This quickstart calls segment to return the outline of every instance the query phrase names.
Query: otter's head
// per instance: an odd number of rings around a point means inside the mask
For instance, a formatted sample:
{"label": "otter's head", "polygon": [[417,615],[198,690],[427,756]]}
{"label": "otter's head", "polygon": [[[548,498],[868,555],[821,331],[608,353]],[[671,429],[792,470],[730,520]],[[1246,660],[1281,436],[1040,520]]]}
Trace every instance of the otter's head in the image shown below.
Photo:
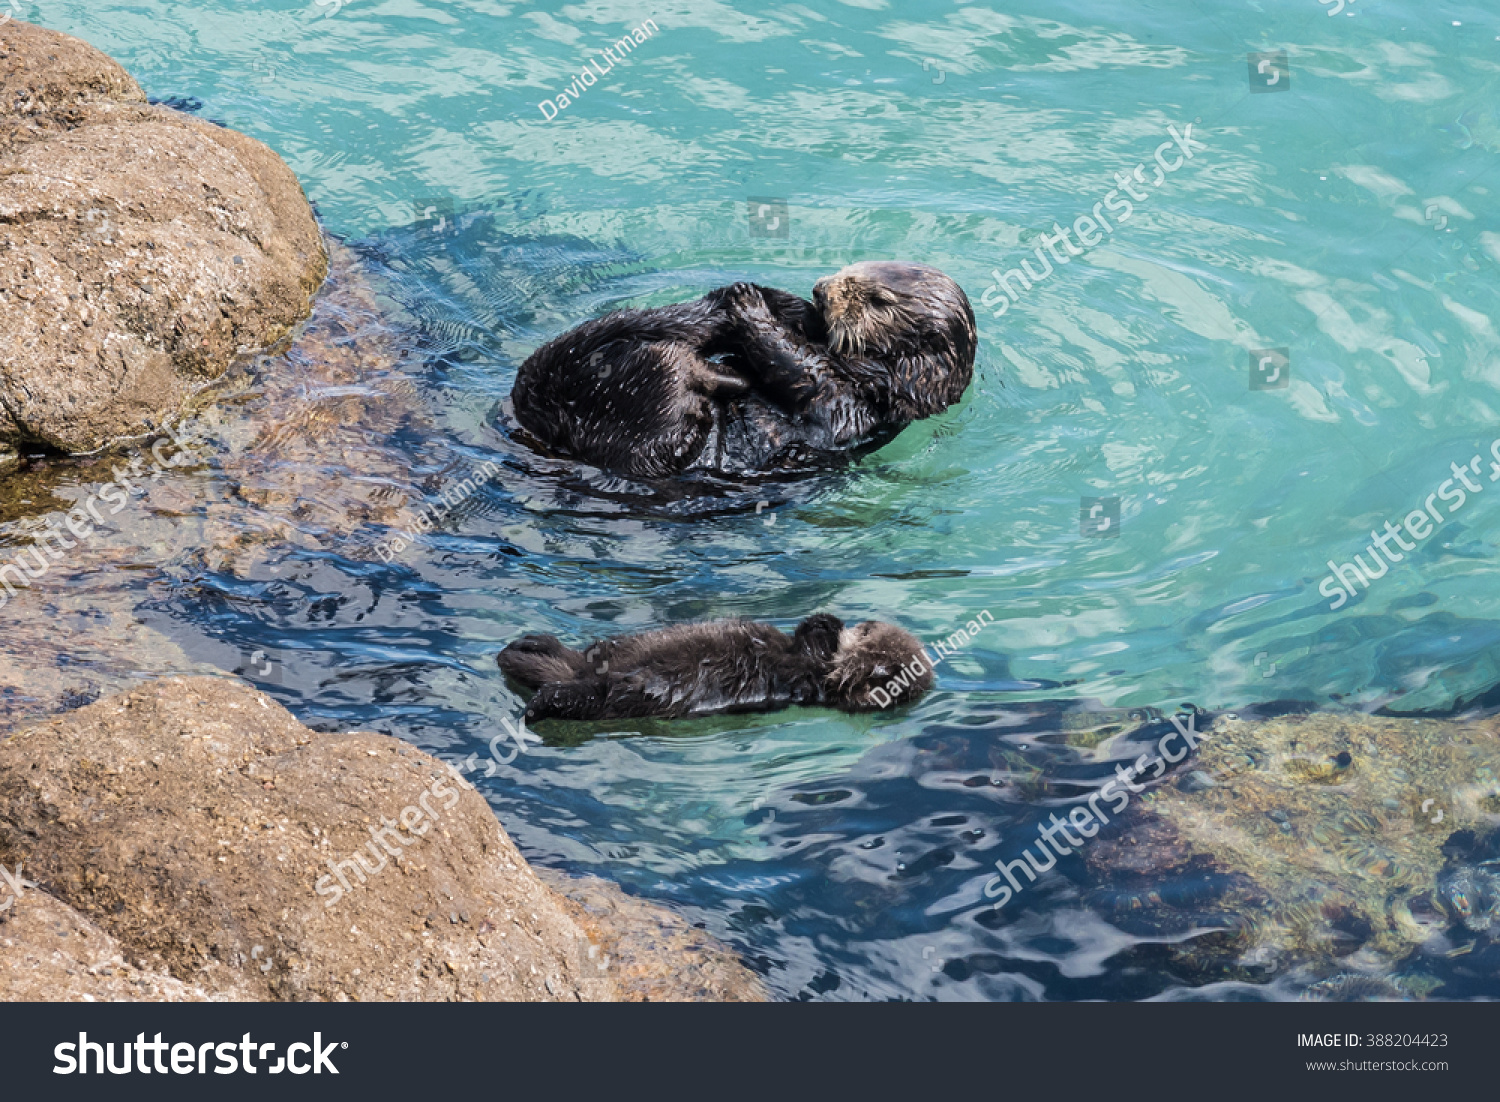
{"label": "otter's head", "polygon": [[841,630],[830,670],[824,680],[824,698],[829,705],[851,712],[880,710],[915,701],[931,688],[934,682],[932,668],[920,642],[905,630],[883,622],[870,621]]}
{"label": "otter's head", "polygon": [[966,367],[972,366],[977,337],[972,309],[961,287],[942,272],[926,265],[901,262],[869,261],[852,264],[814,284],[813,297],[827,328],[829,345],[839,354],[874,357],[915,348],[934,351],[945,350]]}

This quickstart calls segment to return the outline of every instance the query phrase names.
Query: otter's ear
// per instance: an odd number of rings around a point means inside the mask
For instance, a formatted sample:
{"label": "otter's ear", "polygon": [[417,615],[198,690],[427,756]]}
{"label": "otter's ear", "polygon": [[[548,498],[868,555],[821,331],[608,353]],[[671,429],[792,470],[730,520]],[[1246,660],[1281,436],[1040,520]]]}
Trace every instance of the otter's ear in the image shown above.
{"label": "otter's ear", "polygon": [[818,614],[806,618],[797,628],[794,635],[794,646],[814,656],[830,661],[839,649],[839,639],[844,626],[841,620],[829,614]]}

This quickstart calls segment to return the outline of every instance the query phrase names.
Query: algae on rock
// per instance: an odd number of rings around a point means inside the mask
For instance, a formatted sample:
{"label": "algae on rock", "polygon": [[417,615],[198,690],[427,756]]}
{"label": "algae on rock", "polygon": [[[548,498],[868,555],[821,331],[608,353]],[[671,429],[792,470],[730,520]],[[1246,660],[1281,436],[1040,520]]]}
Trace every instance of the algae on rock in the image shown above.
{"label": "algae on rock", "polygon": [[[1089,847],[1085,859],[1104,887],[1094,894],[1117,916],[1133,923],[1201,932],[1175,949],[1179,961],[1238,978],[1264,979],[1297,966],[1356,974],[1383,975],[1417,949],[1464,952],[1500,915],[1488,862],[1500,819],[1500,717],[1449,720],[1315,713],[1262,720],[1218,717],[1192,765],[1204,781],[1164,785],[1146,794],[1128,831]],[[1179,887],[1192,881],[1206,885],[1197,897]],[[1176,899],[1164,899],[1163,884],[1178,884]]]}

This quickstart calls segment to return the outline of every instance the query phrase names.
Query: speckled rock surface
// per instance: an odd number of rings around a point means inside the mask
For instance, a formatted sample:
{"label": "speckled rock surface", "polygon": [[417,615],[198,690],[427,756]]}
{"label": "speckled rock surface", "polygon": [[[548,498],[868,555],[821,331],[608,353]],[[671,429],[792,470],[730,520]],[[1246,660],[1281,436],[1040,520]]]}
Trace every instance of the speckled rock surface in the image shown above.
{"label": "speckled rock surface", "polygon": [[670,911],[624,893],[617,885],[593,877],[575,878],[540,869],[544,882],[554,889],[590,939],[589,967],[612,980],[626,1002],[762,1002],[770,997],[761,981],[726,946]]}
{"label": "speckled rock surface", "polygon": [[33,884],[0,918],[0,999],[73,998],[311,1000],[744,1001],[765,998],[758,980],[724,947],[677,916],[601,881],[577,881],[549,872],[545,883],[522,857],[485,802],[455,770],[401,741],[370,733],[314,734],[257,690],[228,678],[168,678],[26,729],[0,742],[0,864]]}
{"label": "speckled rock surface", "polygon": [[139,435],[178,410],[191,394],[224,373],[236,356],[273,344],[302,317],[327,268],[325,252],[313,214],[294,175],[275,153],[254,139],[148,102],[126,71],[95,49],[69,36],[12,20],[0,26],[0,348],[0,469],[15,444],[41,443],[72,452],[89,452],[120,438]]}
{"label": "speckled rock surface", "polygon": [[[619,996],[611,979],[585,969],[591,942],[520,856],[483,799],[440,762],[397,740],[373,734],[314,735],[258,691],[229,678],[165,679],[17,733],[0,744],[0,858],[117,940],[137,966],[209,992],[234,992],[269,1000],[611,1000]],[[377,844],[370,833],[388,823],[396,827]],[[341,861],[348,890],[339,889],[334,866]]]}
{"label": "speckled rock surface", "polygon": [[250,997],[244,986],[228,986],[213,994],[158,971],[142,970],[126,959],[122,945],[96,924],[40,890],[23,888],[19,900],[10,895],[10,904],[0,916],[0,1002],[99,1001],[219,1001]]}

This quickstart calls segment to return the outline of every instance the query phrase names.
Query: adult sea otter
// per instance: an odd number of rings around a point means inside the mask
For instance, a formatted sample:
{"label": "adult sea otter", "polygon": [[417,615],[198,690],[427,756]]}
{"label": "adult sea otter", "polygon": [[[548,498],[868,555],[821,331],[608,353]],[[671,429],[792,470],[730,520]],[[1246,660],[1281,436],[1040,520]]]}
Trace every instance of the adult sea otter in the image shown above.
{"label": "adult sea otter", "polygon": [[977,338],[973,312],[962,288],[936,268],[903,262],[860,262],[816,283],[812,302],[773,288],[739,282],[688,302],[646,310],[622,310],[583,324],[541,346],[521,367],[511,396],[515,417],[538,448],[637,479],[664,479],[697,471],[739,476],[800,470],[828,463],[885,442],[911,422],[937,413],[960,399],[971,379]]}

